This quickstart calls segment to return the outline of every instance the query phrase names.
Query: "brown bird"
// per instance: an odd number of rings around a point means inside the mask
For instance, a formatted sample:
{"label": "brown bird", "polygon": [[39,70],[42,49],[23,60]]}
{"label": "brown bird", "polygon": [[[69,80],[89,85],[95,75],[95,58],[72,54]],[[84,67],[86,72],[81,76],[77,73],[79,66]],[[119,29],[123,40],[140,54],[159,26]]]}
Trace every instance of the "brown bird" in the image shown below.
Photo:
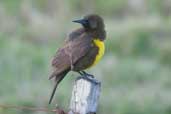
{"label": "brown bird", "polygon": [[63,79],[69,71],[75,71],[81,74],[81,75],[86,74],[87,74],[84,70],[94,65],[100,60],[103,55],[105,50],[104,41],[106,37],[106,33],[105,31],[103,19],[99,16],[95,14],[85,16],[83,19],[72,21],[74,22],[82,24],[82,27],[70,33],[69,37],[67,39],[64,44],[57,52],[52,61],[53,72],[52,73],[49,78],[50,79],[54,78],[56,82],[50,98],[49,103],[50,104],[52,100],[55,93],[56,89],[58,85]]}

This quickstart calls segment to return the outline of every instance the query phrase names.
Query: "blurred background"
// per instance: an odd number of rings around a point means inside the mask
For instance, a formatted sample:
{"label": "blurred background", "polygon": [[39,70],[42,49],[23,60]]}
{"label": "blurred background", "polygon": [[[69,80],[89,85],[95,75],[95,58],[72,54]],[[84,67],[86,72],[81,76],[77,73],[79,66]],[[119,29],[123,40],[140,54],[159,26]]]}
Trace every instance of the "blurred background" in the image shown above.
{"label": "blurred background", "polygon": [[[102,91],[98,110],[98,114],[171,114],[171,0],[97,0],[41,0],[0,0],[0,104],[40,107],[45,107],[54,108],[56,103],[63,109],[68,110],[72,88],[75,79],[78,74],[71,72],[68,75],[60,85],[53,103],[49,107],[48,102],[53,86],[52,82],[47,79],[51,71],[50,62],[57,49],[62,45],[69,32],[79,27],[81,25],[72,23],[72,20],[80,18],[87,14],[94,13],[101,15],[105,21],[107,34],[106,45],[106,51],[105,55],[100,63],[88,71],[96,76],[97,79],[102,81]],[[4,109],[0,108],[0,114],[47,114],[44,112],[37,112],[22,110]]]}

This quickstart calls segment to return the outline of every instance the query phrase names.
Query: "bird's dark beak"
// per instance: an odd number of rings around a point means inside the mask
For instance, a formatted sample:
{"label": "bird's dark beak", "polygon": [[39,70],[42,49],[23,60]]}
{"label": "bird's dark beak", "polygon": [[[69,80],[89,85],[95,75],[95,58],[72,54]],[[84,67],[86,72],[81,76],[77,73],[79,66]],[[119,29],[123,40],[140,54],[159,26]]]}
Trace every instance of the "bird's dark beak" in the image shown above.
{"label": "bird's dark beak", "polygon": [[75,20],[71,22],[79,23],[83,25],[89,24],[88,23],[88,21],[84,19],[79,19],[81,20]]}

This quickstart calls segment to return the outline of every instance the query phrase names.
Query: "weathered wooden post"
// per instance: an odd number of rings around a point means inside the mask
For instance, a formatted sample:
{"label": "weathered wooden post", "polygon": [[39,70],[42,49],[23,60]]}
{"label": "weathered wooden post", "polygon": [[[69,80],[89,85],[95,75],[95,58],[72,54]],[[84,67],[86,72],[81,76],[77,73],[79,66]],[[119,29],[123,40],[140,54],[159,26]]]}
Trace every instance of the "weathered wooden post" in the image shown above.
{"label": "weathered wooden post", "polygon": [[100,95],[101,83],[97,80],[96,79],[89,76],[88,75],[88,79],[86,76],[81,76],[76,79],[72,93],[72,95],[70,105],[70,109],[69,114],[96,114],[96,112],[98,104],[99,97]]}

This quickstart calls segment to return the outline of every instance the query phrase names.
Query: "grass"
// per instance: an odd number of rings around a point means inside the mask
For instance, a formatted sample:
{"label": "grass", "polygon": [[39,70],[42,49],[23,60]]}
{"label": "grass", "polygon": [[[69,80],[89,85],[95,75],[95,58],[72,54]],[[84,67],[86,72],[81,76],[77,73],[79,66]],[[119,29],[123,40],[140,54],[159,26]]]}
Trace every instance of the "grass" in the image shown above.
{"label": "grass", "polygon": [[[98,114],[171,114],[171,70],[171,53],[170,38],[171,22],[168,16],[168,19],[159,16],[161,7],[159,7],[160,3],[154,0],[150,0],[149,6],[147,6],[150,11],[144,16],[134,18],[126,17],[122,13],[127,10],[125,1],[117,1],[109,0],[103,8],[104,4],[102,0],[97,3],[93,2],[96,7],[93,11],[97,11],[104,16],[107,30],[106,51],[105,56],[99,64],[88,71],[89,72],[96,75],[97,79],[102,81],[102,91],[99,103]],[[0,104],[4,104],[24,106],[43,107],[47,107],[51,108],[55,106],[55,103],[66,110],[68,110],[72,88],[75,78],[79,75],[71,71],[60,85],[56,94],[53,104],[49,106],[48,103],[49,98],[53,85],[48,79],[51,70],[50,61],[56,50],[64,40],[65,36],[65,32],[71,30],[71,27],[75,28],[79,26],[67,25],[68,23],[56,21],[55,16],[52,20],[47,13],[43,11],[48,10],[46,1],[36,0],[33,8],[28,6],[28,14],[23,18],[20,10],[21,0],[13,1],[8,0],[4,1],[1,1],[2,11],[0,14],[2,18],[0,30],[3,30],[0,33]],[[84,2],[79,1],[75,1],[63,6],[71,5],[71,11],[67,14],[75,15],[84,15],[78,13],[87,12]],[[37,114],[38,112],[0,108],[0,114]],[[124,17],[124,19],[120,19],[120,15]],[[59,12],[64,10],[59,8]],[[67,17],[65,21],[70,21]],[[39,112],[39,114],[46,114],[42,112]],[[117,7],[113,8],[114,3]],[[80,8],[78,12],[76,8]],[[165,9],[161,9],[162,13]],[[46,19],[42,18],[44,17],[49,17]]]}
{"label": "grass", "polygon": [[[129,114],[169,114],[171,105],[170,93],[171,81],[169,77],[171,74],[170,67],[166,66],[162,64],[156,59],[156,60],[150,58],[139,56],[141,57],[135,57],[115,55],[109,51],[105,56],[98,66],[92,68],[89,72],[96,74],[98,79],[102,81],[102,94],[100,98],[100,103],[98,112],[102,114],[106,113]],[[54,47],[47,45],[38,45],[22,40],[12,39],[6,38],[5,39],[3,35],[0,40],[1,45],[0,52],[1,50],[0,63],[0,73],[1,77],[0,96],[1,97],[0,102],[4,104],[35,106],[39,107],[42,106],[49,106],[47,104],[52,87],[51,83],[48,79],[48,75],[50,71],[50,58],[54,53],[56,49]],[[74,78],[75,79],[74,75],[79,75],[74,73],[69,73],[67,78],[62,82],[57,93],[54,103],[58,103],[62,107],[67,110],[69,103]],[[23,111],[1,109],[0,112],[7,114],[13,113],[22,114]],[[28,111],[24,112],[24,113],[33,114],[37,112]]]}

